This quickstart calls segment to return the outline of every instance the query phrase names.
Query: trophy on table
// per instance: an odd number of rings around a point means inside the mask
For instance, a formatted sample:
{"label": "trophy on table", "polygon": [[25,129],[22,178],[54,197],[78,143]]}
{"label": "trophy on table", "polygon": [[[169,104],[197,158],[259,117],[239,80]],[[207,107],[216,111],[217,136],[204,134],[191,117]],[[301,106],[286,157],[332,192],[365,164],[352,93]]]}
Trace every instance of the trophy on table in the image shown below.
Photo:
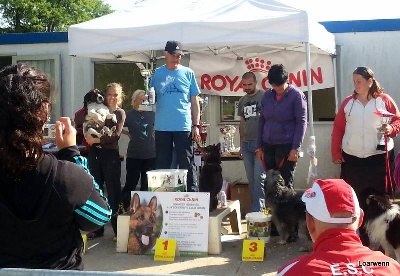
{"label": "trophy on table", "polygon": [[378,110],[374,112],[374,113],[380,116],[380,119],[381,125],[378,129],[378,133],[380,136],[379,141],[376,148],[378,150],[386,151],[386,140],[387,138],[384,131],[383,126],[391,123],[392,117],[395,115],[385,110]]}

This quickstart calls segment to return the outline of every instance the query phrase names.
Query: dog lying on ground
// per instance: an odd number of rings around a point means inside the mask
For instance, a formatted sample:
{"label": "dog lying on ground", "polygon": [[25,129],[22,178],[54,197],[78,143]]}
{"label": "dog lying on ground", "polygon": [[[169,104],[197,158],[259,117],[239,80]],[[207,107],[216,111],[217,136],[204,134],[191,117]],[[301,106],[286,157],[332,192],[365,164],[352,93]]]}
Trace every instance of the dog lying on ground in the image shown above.
{"label": "dog lying on ground", "polygon": [[367,205],[364,211],[364,224],[370,240],[372,242],[378,243],[384,250],[386,255],[396,259],[400,263],[400,206],[391,202],[388,196],[369,195],[366,201]]}
{"label": "dog lying on ground", "polygon": [[153,196],[148,204],[141,204],[139,195],[135,193],[132,198],[130,208],[129,236],[128,241],[128,253],[138,255],[147,253],[148,251],[152,249],[156,242],[157,236],[157,200],[156,196]]}
{"label": "dog lying on ground", "polygon": [[[264,184],[266,207],[270,209],[272,217],[272,220],[275,225],[280,237],[278,244],[286,244],[290,235],[296,232],[297,226],[301,233],[307,236],[310,242],[310,239],[305,221],[305,209],[306,211],[305,203],[301,201],[302,192],[297,192],[292,188],[287,187],[279,171],[271,169],[267,172]],[[300,248],[299,251],[307,251],[311,248],[311,244],[304,248]]]}
{"label": "dog lying on ground", "polygon": [[85,121],[83,124],[83,131],[84,135],[90,135],[94,138],[99,138],[104,135],[111,136],[114,131],[115,133],[117,120],[115,114],[110,114],[108,107],[104,103],[104,98],[101,93],[98,89],[93,89],[85,95],[86,100],[88,101],[87,106],[87,114],[85,117]]}
{"label": "dog lying on ground", "polygon": [[223,183],[222,170],[221,163],[220,142],[216,145],[210,145],[202,149],[202,156],[204,161],[204,165],[202,166],[199,178],[199,192],[210,192],[210,203],[209,210],[210,212],[217,208],[218,202],[218,194],[221,190]]}

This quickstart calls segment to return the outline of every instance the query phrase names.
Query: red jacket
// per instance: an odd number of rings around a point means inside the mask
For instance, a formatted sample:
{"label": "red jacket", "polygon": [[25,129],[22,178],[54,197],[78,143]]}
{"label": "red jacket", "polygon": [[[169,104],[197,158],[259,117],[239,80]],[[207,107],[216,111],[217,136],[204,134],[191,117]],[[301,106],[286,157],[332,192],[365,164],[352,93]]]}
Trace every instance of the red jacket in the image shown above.
{"label": "red jacket", "polygon": [[[378,142],[378,128],[381,126],[380,117],[373,112],[377,110],[385,110],[395,115],[392,119],[391,125],[393,129],[390,138],[396,137],[400,131],[400,112],[394,100],[387,94],[381,94],[375,99],[370,100],[366,106],[360,103],[354,94],[345,98],[341,104],[335,117],[332,134],[331,149],[332,160],[343,159],[342,150],[351,155],[361,158],[365,158],[377,154],[381,154],[381,151],[376,150],[376,146]],[[393,149],[393,140],[389,138],[388,145],[388,150]]]}
{"label": "red jacket", "polygon": [[278,276],[285,275],[285,276],[314,275],[380,275],[384,276],[393,275],[400,275],[400,264],[391,258],[378,251],[373,251],[362,245],[359,237],[355,231],[350,229],[338,229],[330,229],[321,234],[315,242],[312,253],[293,260],[286,264],[278,270]]}

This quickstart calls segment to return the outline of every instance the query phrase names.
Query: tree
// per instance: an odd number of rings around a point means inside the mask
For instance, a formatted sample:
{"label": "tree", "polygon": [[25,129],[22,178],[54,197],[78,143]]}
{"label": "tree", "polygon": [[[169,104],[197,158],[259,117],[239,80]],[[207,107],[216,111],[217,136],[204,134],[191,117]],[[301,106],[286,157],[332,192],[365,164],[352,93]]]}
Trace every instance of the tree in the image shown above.
{"label": "tree", "polygon": [[0,33],[16,33],[39,32],[46,32],[67,31],[68,26],[82,22],[105,15],[112,12],[109,5],[102,2],[102,0],[15,0],[0,0],[0,15],[3,16],[0,27]]}

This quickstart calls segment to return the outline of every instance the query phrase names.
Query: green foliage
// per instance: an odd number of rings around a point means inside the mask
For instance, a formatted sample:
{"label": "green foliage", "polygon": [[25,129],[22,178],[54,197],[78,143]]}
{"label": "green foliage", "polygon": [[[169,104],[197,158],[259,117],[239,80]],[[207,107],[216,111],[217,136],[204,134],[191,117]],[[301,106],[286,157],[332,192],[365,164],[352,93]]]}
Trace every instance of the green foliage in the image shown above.
{"label": "green foliage", "polygon": [[66,31],[70,25],[76,24],[108,14],[112,12],[109,5],[102,2],[102,0],[15,0],[0,0],[0,13],[3,16],[0,27],[0,33],[16,33],[39,32],[49,32]]}

